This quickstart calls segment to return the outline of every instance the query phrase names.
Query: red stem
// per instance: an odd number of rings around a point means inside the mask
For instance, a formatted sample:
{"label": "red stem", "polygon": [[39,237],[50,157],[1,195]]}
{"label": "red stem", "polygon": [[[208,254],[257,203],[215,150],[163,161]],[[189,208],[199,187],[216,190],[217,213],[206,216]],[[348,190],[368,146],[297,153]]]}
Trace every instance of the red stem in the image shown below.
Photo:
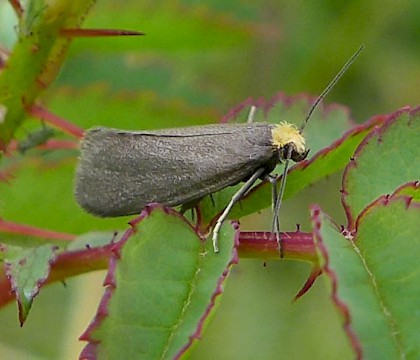
{"label": "red stem", "polygon": [[[89,248],[59,254],[51,266],[51,271],[46,284],[64,280],[69,277],[92,271],[106,269],[108,266],[108,261],[115,248],[116,244],[110,244],[103,247]],[[247,257],[267,259],[280,259],[276,238],[276,235],[269,232],[241,232],[239,236],[239,243],[238,252],[240,257]],[[283,249],[284,259],[291,259],[307,261],[316,263],[316,254],[311,233],[305,233],[297,231],[289,233],[282,233],[281,236]],[[5,274],[4,267],[0,272],[0,307],[13,300],[15,297],[10,288],[10,283]],[[58,234],[60,239],[62,234],[52,232],[48,235]],[[74,235],[68,235],[70,238]]]}
{"label": "red stem", "polygon": [[57,232],[38,228],[27,225],[12,222],[0,219],[0,232],[4,232],[30,236],[39,237],[48,239],[63,240],[71,241],[75,239],[76,236],[71,234]]}
{"label": "red stem", "polygon": [[[275,259],[279,259],[279,253],[276,235],[270,232],[241,232],[239,236],[239,245],[238,252],[240,257],[249,258]],[[316,263],[317,259],[316,253],[311,233],[306,233],[297,231],[293,232],[281,233],[281,242],[284,259],[290,259],[307,261]]]}
{"label": "red stem", "polygon": [[67,133],[78,138],[80,138],[83,136],[84,130],[80,128],[72,123],[50,112],[45,108],[41,106],[37,105],[33,105],[27,110],[31,115],[35,117],[43,120],[47,123],[58,128]]}

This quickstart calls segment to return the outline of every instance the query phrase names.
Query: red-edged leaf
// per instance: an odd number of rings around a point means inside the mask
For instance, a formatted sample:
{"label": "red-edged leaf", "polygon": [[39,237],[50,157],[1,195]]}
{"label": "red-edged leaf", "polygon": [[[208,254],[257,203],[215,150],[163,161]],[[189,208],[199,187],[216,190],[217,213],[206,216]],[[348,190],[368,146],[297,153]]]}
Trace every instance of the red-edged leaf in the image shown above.
{"label": "red-edged leaf", "polygon": [[393,193],[397,187],[411,181],[418,181],[420,177],[420,156],[419,145],[420,123],[420,107],[415,109],[404,108],[389,116],[383,126],[372,131],[359,146],[352,160],[347,166],[343,178],[343,203],[346,209],[348,220],[348,227],[353,229],[355,219],[363,208],[380,196]]}
{"label": "red-edged leaf", "polygon": [[420,354],[420,346],[418,302],[420,295],[420,264],[417,257],[420,252],[420,204],[410,197],[397,195],[393,197],[383,196],[368,206],[358,217],[354,237],[346,233],[341,233],[339,228],[317,208],[313,208],[312,213],[315,231],[315,244],[319,252],[322,269],[331,287],[332,299],[343,316],[344,326],[357,357],[390,359],[399,358],[418,358]]}
{"label": "red-edged leaf", "polygon": [[211,242],[204,243],[186,220],[172,210],[153,206],[147,208],[133,224],[133,230],[129,230],[115,247],[115,255],[111,259],[109,270],[105,283],[107,287],[95,318],[82,338],[90,342],[81,355],[82,359],[111,358],[174,359],[184,354],[201,334],[203,326],[215,304],[216,298],[221,292],[221,287],[231,265],[236,259],[236,251],[234,245],[234,231],[230,225],[223,226],[219,239],[220,245],[220,253],[214,254]]}
{"label": "red-edged leaf", "polygon": [[22,250],[16,253],[16,258],[5,260],[6,274],[10,281],[12,291],[15,292],[18,303],[19,311],[19,319],[22,326],[25,321],[27,316],[32,305],[33,299],[38,293],[40,288],[49,276],[50,270],[50,265],[56,257],[56,246],[48,245],[44,245],[35,248]]}

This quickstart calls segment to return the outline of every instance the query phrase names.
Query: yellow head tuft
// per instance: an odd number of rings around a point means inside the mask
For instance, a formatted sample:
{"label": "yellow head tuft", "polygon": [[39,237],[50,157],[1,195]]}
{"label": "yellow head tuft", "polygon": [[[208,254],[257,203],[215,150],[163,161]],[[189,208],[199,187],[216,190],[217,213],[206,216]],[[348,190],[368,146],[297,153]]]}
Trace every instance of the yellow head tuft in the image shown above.
{"label": "yellow head tuft", "polygon": [[283,148],[288,144],[293,144],[296,152],[303,155],[306,151],[305,142],[304,138],[296,126],[296,125],[284,122],[280,123],[280,124],[275,126],[272,130],[272,142],[273,146],[279,149]]}

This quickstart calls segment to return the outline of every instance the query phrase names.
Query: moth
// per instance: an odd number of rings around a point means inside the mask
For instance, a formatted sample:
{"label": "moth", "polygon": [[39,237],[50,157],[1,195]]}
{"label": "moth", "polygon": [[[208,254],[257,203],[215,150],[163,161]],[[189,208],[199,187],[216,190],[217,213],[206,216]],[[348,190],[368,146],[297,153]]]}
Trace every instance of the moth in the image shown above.
{"label": "moth", "polygon": [[[248,122],[241,124],[219,124],[166,129],[153,131],[130,131],[99,127],[87,130],[81,143],[81,153],[76,172],[75,187],[75,197],[80,206],[91,214],[103,217],[115,217],[140,213],[147,204],[157,202],[167,206],[185,205],[197,201],[205,196],[244,181],[243,185],[234,195],[218,219],[213,230],[213,244],[215,252],[218,252],[217,236],[221,226],[234,204],[246,194],[258,179],[266,179],[272,183],[275,190],[275,182],[270,174],[278,163],[284,163],[283,175],[279,193],[273,192],[273,230],[279,235],[279,223],[278,216],[286,182],[287,172],[290,161],[298,162],[304,160],[309,153],[302,133],[314,110],[362,50],[363,45],[348,61],[313,104],[307,116],[300,127],[284,122],[277,125],[252,121],[255,108],[252,108]],[[281,250],[280,238],[277,234],[280,252]]]}

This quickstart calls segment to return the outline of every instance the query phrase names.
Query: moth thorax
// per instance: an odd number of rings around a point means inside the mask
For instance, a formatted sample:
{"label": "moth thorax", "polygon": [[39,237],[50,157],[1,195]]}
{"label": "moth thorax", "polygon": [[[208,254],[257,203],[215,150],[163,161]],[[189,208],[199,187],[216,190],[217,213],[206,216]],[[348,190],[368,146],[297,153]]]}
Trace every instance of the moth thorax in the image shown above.
{"label": "moth thorax", "polygon": [[303,161],[301,160],[305,159],[308,152],[305,145],[305,140],[301,133],[295,125],[283,122],[275,126],[272,130],[272,144],[275,149],[279,152],[281,158],[284,159],[287,157],[287,154],[290,150],[290,159],[296,162]]}

